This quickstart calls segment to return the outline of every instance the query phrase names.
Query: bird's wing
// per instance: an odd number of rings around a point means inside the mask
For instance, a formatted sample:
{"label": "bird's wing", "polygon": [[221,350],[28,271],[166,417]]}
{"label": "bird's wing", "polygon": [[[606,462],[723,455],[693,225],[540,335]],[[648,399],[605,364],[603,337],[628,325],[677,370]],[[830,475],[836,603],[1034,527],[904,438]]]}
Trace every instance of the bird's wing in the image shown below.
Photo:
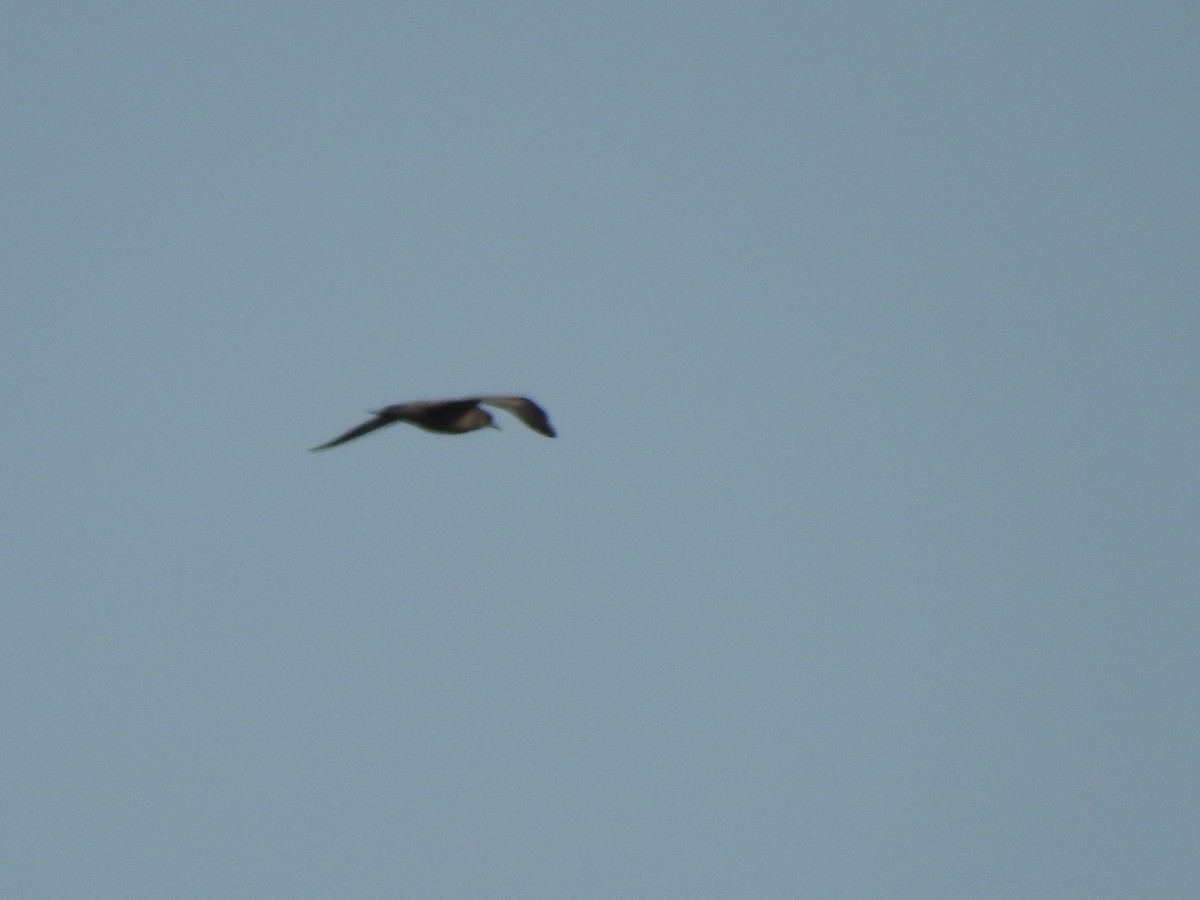
{"label": "bird's wing", "polygon": [[530,428],[549,437],[555,437],[556,433],[548,418],[547,413],[539,406],[528,398],[516,396],[488,396],[479,398],[479,402],[501,408],[506,410],[514,415]]}
{"label": "bird's wing", "polygon": [[329,442],[310,449],[314,451],[324,450],[341,444],[362,436],[398,420],[396,417],[377,415],[376,417],[350,430]]}

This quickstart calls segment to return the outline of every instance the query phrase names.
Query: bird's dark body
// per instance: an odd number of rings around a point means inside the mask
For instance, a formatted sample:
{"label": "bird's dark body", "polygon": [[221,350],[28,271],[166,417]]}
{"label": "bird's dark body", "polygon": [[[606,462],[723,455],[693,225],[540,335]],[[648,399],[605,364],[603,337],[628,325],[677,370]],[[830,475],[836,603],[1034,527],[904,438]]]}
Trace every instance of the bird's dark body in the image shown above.
{"label": "bird's dark body", "polygon": [[425,430],[438,433],[462,433],[465,413],[478,409],[479,400],[457,400],[440,402],[421,402],[388,406],[376,412],[376,416],[380,416],[396,421],[407,421]]}

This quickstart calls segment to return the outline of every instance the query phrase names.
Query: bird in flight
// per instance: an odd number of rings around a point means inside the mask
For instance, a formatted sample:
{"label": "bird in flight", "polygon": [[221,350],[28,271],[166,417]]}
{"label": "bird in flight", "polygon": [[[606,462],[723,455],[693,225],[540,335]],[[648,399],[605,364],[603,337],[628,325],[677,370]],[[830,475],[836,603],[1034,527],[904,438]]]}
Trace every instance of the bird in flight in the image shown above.
{"label": "bird in flight", "polygon": [[555,437],[556,433],[545,411],[530,399],[517,396],[483,396],[463,399],[436,401],[418,401],[388,406],[373,413],[374,418],[311,450],[316,451],[327,449],[344,443],[396,422],[407,422],[428,431],[447,434],[460,434],[488,427],[498,428],[489,412],[482,405],[492,406],[507,410],[530,428],[548,437]]}

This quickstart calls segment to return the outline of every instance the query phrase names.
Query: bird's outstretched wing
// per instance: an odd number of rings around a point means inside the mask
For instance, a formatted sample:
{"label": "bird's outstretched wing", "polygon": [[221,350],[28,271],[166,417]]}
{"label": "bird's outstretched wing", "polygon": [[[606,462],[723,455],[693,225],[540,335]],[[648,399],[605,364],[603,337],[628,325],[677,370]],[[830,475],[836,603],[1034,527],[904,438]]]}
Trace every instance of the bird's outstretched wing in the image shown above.
{"label": "bird's outstretched wing", "polygon": [[479,398],[480,403],[504,409],[513,414],[526,425],[530,428],[548,437],[556,437],[556,433],[545,411],[529,398],[517,396],[487,396]]}
{"label": "bird's outstretched wing", "polygon": [[376,415],[376,417],[350,430],[325,444],[311,448],[311,451],[318,451],[330,448],[362,436],[398,420],[399,419],[390,416]]}

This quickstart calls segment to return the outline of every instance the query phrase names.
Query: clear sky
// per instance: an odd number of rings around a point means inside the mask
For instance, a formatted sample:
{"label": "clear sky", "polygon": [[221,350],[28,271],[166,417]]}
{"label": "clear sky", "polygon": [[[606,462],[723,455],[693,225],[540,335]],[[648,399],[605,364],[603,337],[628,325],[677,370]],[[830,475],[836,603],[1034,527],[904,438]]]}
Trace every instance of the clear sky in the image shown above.
{"label": "clear sky", "polygon": [[[1194,898],[1200,895],[1200,55],[1200,6],[1192,2],[567,2],[16,2],[0,28],[3,230],[0,246],[0,511],[0,896],[14,900],[212,898]],[[527,393],[548,408],[561,437],[549,441],[501,413],[503,429],[449,438],[398,425],[321,454],[306,453],[388,403],[478,393]]]}

